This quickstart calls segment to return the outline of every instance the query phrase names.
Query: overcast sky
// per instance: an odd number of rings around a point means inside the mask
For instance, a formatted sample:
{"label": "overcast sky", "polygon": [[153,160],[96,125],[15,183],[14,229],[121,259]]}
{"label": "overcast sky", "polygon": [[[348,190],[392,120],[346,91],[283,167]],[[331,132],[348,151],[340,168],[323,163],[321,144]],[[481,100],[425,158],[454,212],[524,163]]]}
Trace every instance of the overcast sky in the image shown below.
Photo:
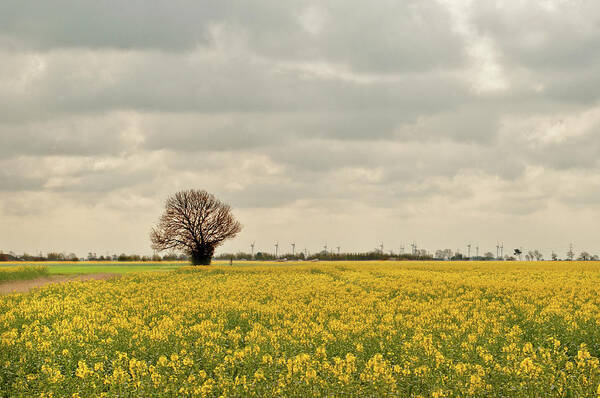
{"label": "overcast sky", "polygon": [[0,6],[0,248],[5,251],[126,252],[151,253],[148,232],[160,215],[166,198],[179,189],[206,189],[231,205],[245,229],[219,251],[247,250],[254,240],[258,251],[273,251],[277,239],[285,251],[294,240],[298,249],[319,250],[325,244],[345,250],[370,250],[382,241],[387,251],[414,242],[426,249],[448,248],[466,250],[467,243],[495,253],[496,241],[504,241],[506,250],[521,246],[565,253],[569,244],[600,254],[600,2],[593,0],[456,0],[306,1],[184,0],[159,1],[59,0],[52,1],[2,0]]}

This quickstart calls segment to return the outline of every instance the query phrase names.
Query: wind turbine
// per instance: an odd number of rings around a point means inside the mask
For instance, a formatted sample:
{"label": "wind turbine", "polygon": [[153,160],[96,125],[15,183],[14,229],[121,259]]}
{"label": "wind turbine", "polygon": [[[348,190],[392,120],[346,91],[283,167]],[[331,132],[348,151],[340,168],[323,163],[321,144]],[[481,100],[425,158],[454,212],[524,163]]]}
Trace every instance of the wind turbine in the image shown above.
{"label": "wind turbine", "polygon": [[471,250],[471,246],[470,242],[467,246],[468,250],[468,255],[469,261],[471,257],[470,254]]}
{"label": "wind turbine", "polygon": [[275,244],[276,254],[275,252],[275,257],[278,258],[278,250],[279,244],[278,240]]}
{"label": "wind turbine", "polygon": [[292,249],[292,254],[294,257],[295,253],[295,246],[296,246],[295,242],[293,243],[291,243]]}
{"label": "wind turbine", "polygon": [[379,246],[380,249],[380,253],[383,254],[383,250],[384,246],[382,241]]}
{"label": "wind turbine", "polygon": [[340,255],[340,246],[339,245],[335,248],[337,248],[337,254]]}
{"label": "wind turbine", "polygon": [[327,249],[328,247],[326,242],[324,246],[323,245],[325,254],[327,254]]}
{"label": "wind turbine", "polygon": [[252,242],[250,246],[251,246],[251,259],[254,259],[254,252],[255,242]]}

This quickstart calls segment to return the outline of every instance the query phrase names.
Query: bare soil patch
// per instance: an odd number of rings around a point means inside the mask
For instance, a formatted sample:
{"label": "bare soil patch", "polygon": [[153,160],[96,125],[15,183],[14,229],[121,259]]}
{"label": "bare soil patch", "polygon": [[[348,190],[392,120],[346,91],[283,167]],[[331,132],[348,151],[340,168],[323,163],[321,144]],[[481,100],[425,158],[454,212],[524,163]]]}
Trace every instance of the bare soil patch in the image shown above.
{"label": "bare soil patch", "polygon": [[101,280],[106,280],[121,276],[120,274],[102,273],[95,274],[75,275],[60,275],[48,277],[44,277],[27,280],[19,280],[4,282],[0,283],[0,295],[14,293],[24,293],[29,291],[34,288],[56,283],[62,283],[74,281]]}

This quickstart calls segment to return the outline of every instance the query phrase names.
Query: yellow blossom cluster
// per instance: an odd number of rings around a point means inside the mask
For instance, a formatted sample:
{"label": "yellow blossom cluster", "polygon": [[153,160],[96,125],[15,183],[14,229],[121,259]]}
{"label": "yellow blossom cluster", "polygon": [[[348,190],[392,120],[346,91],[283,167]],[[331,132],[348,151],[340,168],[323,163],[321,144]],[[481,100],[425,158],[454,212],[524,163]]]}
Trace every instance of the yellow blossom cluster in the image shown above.
{"label": "yellow blossom cluster", "polygon": [[0,383],[2,396],[70,397],[75,396],[193,396],[204,397],[251,396],[371,396],[432,397],[498,396],[511,397],[599,397],[600,393],[600,263],[591,262],[334,262],[330,263],[192,267],[180,271],[130,274],[116,280],[79,282],[48,286],[28,293],[0,296]]}

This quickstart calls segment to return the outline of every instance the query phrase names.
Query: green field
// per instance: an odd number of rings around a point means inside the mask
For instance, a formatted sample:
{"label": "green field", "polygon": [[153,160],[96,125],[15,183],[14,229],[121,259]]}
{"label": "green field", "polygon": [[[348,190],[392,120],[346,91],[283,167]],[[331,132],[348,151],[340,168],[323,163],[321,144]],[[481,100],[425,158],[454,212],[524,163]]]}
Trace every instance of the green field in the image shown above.
{"label": "green field", "polygon": [[[48,267],[48,275],[54,275],[94,274],[99,273],[121,274],[152,271],[170,271],[175,270],[183,266],[189,266],[189,262],[174,262],[12,262],[0,263],[0,269],[5,268],[19,266],[44,266]],[[270,262],[245,261],[241,262],[234,262],[233,266],[254,265],[262,265],[281,266],[295,264],[301,264],[292,262]],[[229,265],[229,261],[225,260],[212,261],[212,265],[222,266]]]}
{"label": "green field", "polygon": [[167,271],[174,270],[186,264],[181,262],[139,263],[115,262],[75,262],[71,263],[63,262],[41,262],[31,263],[22,262],[18,263],[12,263],[0,264],[0,268],[7,267],[13,267],[17,265],[22,266],[47,266],[49,275],[95,274],[96,273],[109,273],[120,274],[151,271]]}

